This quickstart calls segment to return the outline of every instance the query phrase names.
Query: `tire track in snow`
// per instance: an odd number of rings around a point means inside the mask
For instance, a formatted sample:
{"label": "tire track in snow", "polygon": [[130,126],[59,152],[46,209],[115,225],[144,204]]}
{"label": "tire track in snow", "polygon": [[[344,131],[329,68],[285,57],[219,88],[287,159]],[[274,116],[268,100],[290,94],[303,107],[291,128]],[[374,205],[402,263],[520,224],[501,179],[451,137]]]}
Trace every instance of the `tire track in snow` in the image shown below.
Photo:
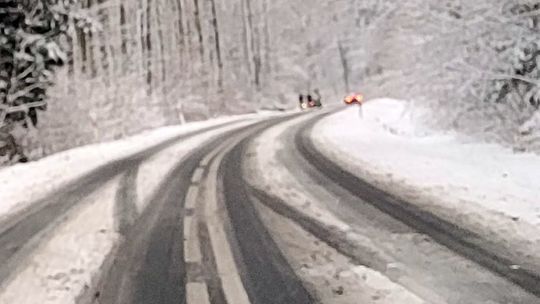
{"label": "tire track in snow", "polygon": [[101,187],[113,178],[131,168],[139,166],[142,162],[159,152],[175,144],[179,141],[210,131],[243,121],[243,120],[225,123],[176,136],[161,143],[129,156],[98,167],[67,184],[59,190],[44,198],[37,201],[27,208],[22,210],[6,219],[0,222],[0,287],[6,281],[10,279],[19,266],[24,264],[26,259],[38,245],[47,240],[54,229],[71,210],[79,205],[80,201]]}
{"label": "tire track in snow", "polygon": [[311,165],[335,183],[355,196],[370,204],[374,207],[402,222],[414,229],[429,236],[439,243],[470,260],[480,265],[519,286],[535,296],[540,297],[540,275],[531,270],[520,267],[515,267],[516,263],[484,247],[482,237],[471,231],[467,230],[426,211],[410,203],[400,199],[375,187],[338,165],[321,153],[310,139],[311,131],[318,120],[325,116],[321,116],[304,123],[295,137],[294,141],[298,150]]}
{"label": "tire track in snow", "polygon": [[116,194],[115,215],[117,230],[120,234],[125,235],[130,227],[132,226],[138,216],[138,213],[136,203],[138,199],[137,194],[137,179],[140,166],[134,166],[124,173],[120,180],[118,190]]}
{"label": "tire track in snow", "polygon": [[247,185],[239,171],[242,172],[242,163],[247,145],[252,137],[245,139],[226,154],[220,168],[220,173],[223,190],[224,200],[231,227],[231,242],[235,251],[235,257],[240,268],[243,283],[246,287],[251,302],[255,304],[275,304],[284,303],[309,304],[315,302],[294,272],[261,220],[248,191]]}

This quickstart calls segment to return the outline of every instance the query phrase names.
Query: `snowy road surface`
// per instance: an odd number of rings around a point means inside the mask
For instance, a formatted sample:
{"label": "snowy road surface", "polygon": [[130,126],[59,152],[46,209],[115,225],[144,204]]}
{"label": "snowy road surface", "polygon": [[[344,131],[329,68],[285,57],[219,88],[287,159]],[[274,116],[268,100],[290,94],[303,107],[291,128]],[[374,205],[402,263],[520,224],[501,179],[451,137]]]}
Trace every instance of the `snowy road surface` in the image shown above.
{"label": "snowy road surface", "polygon": [[134,154],[100,166],[59,187],[52,193],[0,219],[0,303],[141,303],[235,304],[314,303],[449,303],[518,303],[540,303],[540,265],[527,246],[516,248],[515,252],[498,238],[491,239],[484,225],[480,231],[426,207],[410,197],[404,198],[364,177],[316,144],[321,141],[317,127],[335,115],[328,111],[315,111],[305,115],[287,114],[270,117],[248,117],[193,130],[157,143]]}

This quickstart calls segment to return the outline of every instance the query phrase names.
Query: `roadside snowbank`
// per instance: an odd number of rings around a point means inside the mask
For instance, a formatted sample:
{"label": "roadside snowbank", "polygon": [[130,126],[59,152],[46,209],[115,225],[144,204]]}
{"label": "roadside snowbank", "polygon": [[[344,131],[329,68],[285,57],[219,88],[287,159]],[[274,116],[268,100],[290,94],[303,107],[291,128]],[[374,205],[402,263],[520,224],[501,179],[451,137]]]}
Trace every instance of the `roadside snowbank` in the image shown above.
{"label": "roadside snowbank", "polygon": [[225,123],[260,117],[258,113],[222,118],[201,122],[189,123],[184,125],[165,127],[152,130],[121,140],[79,147],[52,155],[35,162],[20,164],[0,169],[0,220],[9,216],[62,187],[67,183],[103,165],[116,160],[128,157],[167,140],[186,133]]}
{"label": "roadside snowbank", "polygon": [[117,191],[118,177],[103,186],[100,190],[85,198],[78,209],[69,220],[59,226],[49,240],[36,248],[36,254],[31,257],[24,267],[5,285],[0,293],[0,304],[8,304],[17,303],[21,304],[74,303],[80,292],[89,286],[95,272],[100,269],[108,254],[114,247],[120,236],[115,230],[114,210],[115,206],[115,192]]}
{"label": "roadside snowbank", "polygon": [[[451,218],[454,222],[479,225],[488,231],[494,231],[506,236],[519,237],[530,250],[537,249],[540,244],[540,185],[540,156],[533,154],[516,154],[511,150],[498,145],[475,142],[459,134],[436,132],[416,123],[408,102],[388,99],[371,100],[363,106],[363,117],[359,116],[358,107],[352,107],[324,119],[314,127],[312,136],[323,152],[354,172],[372,181],[378,186],[400,195],[408,196],[428,209],[440,215]],[[422,201],[422,197],[430,197]]]}

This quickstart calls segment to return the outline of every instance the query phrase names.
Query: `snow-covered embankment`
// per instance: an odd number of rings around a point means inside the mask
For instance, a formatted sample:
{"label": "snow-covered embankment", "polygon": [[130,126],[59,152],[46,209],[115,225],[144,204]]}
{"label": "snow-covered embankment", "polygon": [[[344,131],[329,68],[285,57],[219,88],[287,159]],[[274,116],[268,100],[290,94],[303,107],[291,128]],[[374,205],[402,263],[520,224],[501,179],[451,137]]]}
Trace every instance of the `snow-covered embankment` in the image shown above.
{"label": "snow-covered embankment", "polygon": [[481,143],[457,133],[434,131],[422,125],[416,114],[430,114],[414,108],[410,102],[396,100],[380,99],[367,102],[363,107],[363,116],[359,115],[357,107],[352,107],[326,118],[316,125],[312,136],[317,145],[325,154],[353,172],[389,192],[402,197],[443,218],[479,233],[496,242],[521,253],[537,257],[540,240],[540,156],[532,153],[515,153],[510,149],[494,144]]}

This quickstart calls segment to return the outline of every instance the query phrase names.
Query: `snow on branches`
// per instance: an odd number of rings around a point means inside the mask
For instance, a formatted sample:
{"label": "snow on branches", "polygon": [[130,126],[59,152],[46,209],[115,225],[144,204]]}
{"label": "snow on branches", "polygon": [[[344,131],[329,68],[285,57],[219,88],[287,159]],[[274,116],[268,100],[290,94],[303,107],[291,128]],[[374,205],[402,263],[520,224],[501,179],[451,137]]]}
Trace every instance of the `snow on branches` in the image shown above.
{"label": "snow on branches", "polygon": [[68,60],[67,47],[65,38],[72,26],[81,27],[87,27],[92,23],[76,10],[78,0],[1,0],[0,6],[0,124],[21,122],[26,126],[28,117],[33,125],[37,124],[37,110],[43,110],[47,107],[45,101],[46,89],[52,84],[54,73],[54,68],[65,64]]}
{"label": "snow on branches", "polygon": [[385,16],[377,22],[377,26],[368,27],[364,43],[369,46],[372,59],[370,65],[374,67],[380,66],[382,72],[374,86],[375,90],[389,92],[393,97],[413,99],[433,110],[433,115],[426,119],[441,128],[453,128],[486,139],[514,145],[521,125],[532,117],[540,106],[540,33],[540,1],[522,0],[493,1],[489,0],[466,1],[458,0],[412,0],[393,4],[393,13]]}
{"label": "snow on branches", "polygon": [[90,22],[81,12],[77,10],[78,0],[0,0],[0,132],[7,133],[17,122],[26,128],[31,124],[36,126],[38,122],[38,110],[46,110],[45,98],[48,87],[52,85],[55,68],[64,65],[68,60],[66,36],[72,27],[89,28]]}

